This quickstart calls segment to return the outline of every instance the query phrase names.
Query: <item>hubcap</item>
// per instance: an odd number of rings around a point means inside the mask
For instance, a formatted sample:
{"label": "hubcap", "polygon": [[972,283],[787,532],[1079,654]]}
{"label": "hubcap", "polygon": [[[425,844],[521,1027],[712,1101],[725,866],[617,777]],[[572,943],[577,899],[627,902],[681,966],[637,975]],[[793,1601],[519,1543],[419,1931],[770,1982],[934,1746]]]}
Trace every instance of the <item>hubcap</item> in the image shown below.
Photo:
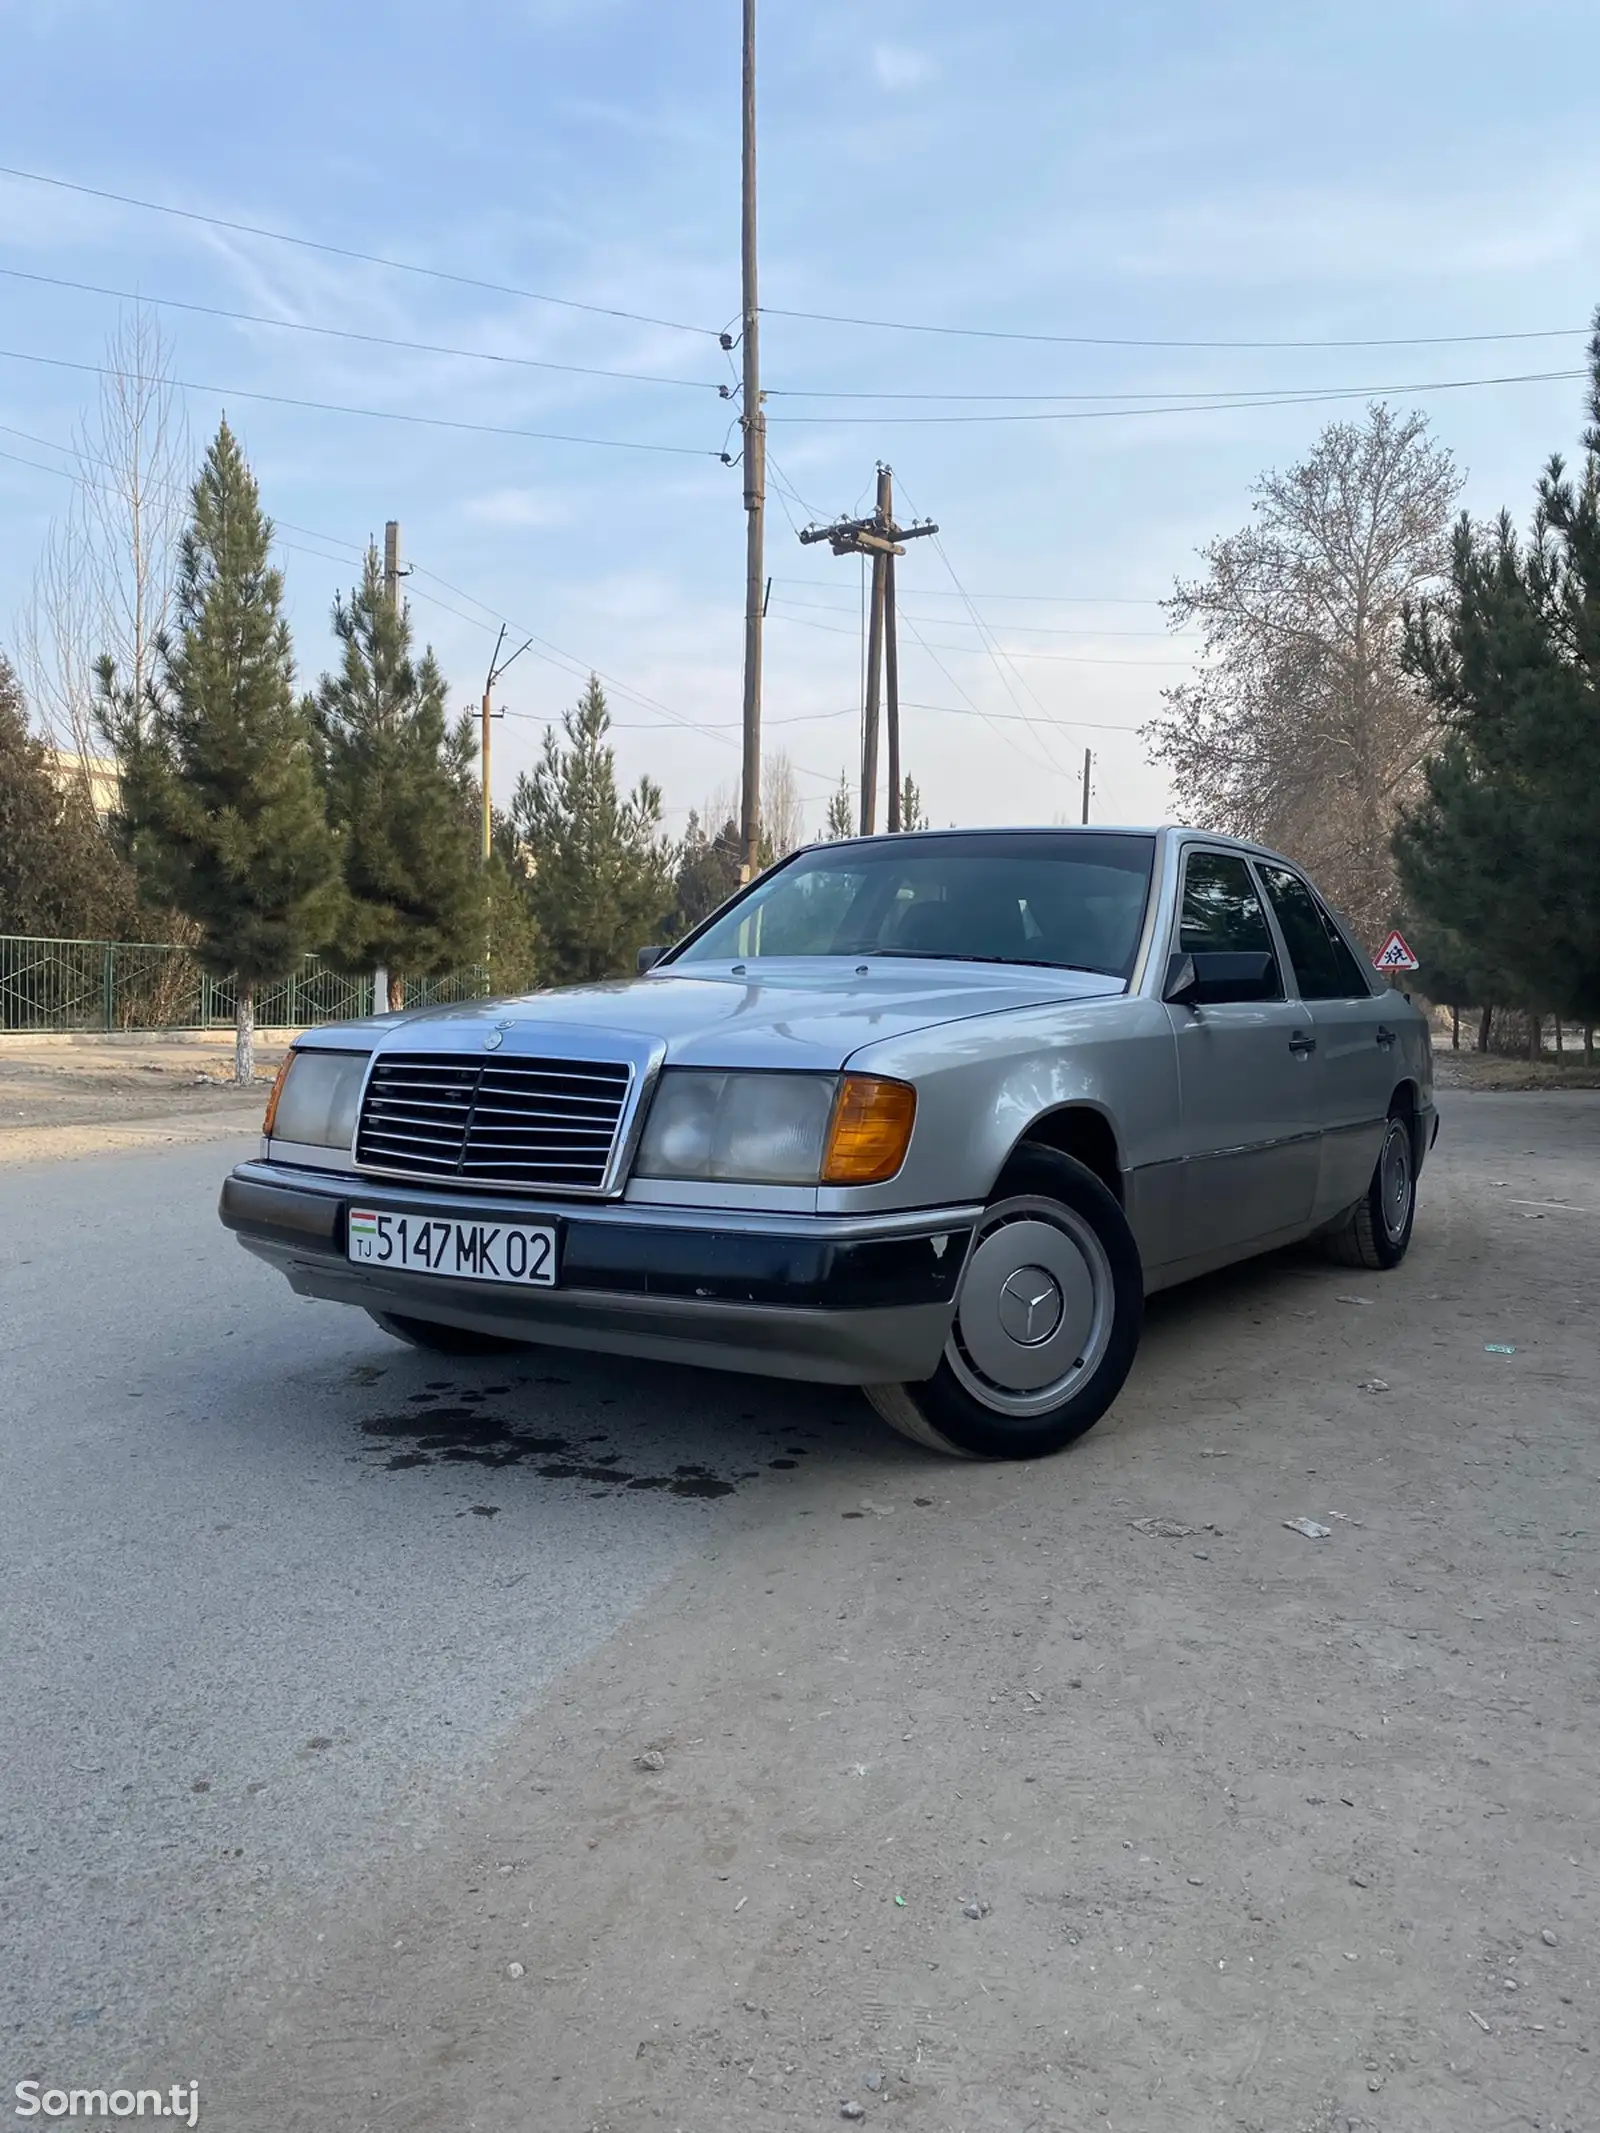
{"label": "hubcap", "polygon": [[1104,1247],[1091,1225],[1067,1206],[1043,1199],[1016,1199],[987,1211],[964,1272],[946,1358],[955,1377],[972,1396],[994,1412],[1020,1417],[1041,1414],[1068,1399],[1099,1365],[1109,1340],[1114,1309],[1114,1281]]}
{"label": "hubcap", "polygon": [[1379,1184],[1382,1215],[1387,1236],[1391,1243],[1397,1243],[1404,1234],[1409,1216],[1412,1191],[1412,1160],[1410,1134],[1404,1120],[1391,1120],[1386,1136],[1380,1162]]}

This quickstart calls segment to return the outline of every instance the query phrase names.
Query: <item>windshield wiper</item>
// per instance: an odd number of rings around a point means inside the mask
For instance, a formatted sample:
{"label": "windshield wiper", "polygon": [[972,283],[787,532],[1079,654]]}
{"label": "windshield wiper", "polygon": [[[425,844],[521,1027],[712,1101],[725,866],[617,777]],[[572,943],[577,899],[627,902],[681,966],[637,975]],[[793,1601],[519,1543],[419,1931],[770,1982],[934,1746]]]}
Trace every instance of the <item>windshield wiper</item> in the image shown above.
{"label": "windshield wiper", "polygon": [[1096,975],[1113,975],[1094,967],[1056,961],[1052,959],[908,949],[891,947],[858,951],[864,955],[888,958],[961,961],[968,963],[1067,970]]}

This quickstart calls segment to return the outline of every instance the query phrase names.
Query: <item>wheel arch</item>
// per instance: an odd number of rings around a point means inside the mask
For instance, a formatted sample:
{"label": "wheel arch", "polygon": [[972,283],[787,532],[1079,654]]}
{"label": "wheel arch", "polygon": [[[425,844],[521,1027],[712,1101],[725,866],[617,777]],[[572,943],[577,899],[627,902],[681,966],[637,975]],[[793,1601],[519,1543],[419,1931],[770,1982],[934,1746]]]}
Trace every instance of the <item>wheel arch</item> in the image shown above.
{"label": "wheel arch", "polygon": [[1120,1144],[1114,1123],[1104,1108],[1090,1101],[1077,1101],[1053,1108],[1034,1117],[1006,1153],[1007,1164],[1025,1144],[1043,1145],[1078,1161],[1100,1179],[1120,1205],[1126,1207],[1125,1174]]}
{"label": "wheel arch", "polygon": [[1422,1108],[1420,1086],[1409,1074],[1398,1081],[1391,1095],[1387,1117],[1403,1116],[1409,1120],[1414,1169],[1420,1172],[1426,1151],[1422,1145]]}

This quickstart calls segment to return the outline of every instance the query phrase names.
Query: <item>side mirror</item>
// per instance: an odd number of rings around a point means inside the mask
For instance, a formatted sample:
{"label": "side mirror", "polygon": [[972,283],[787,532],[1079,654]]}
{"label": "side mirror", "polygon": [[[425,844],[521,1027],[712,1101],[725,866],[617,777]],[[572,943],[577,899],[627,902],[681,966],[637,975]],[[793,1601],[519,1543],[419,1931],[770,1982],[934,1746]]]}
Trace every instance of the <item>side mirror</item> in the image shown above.
{"label": "side mirror", "polygon": [[637,951],[636,966],[638,974],[643,975],[653,968],[667,952],[663,946],[644,946]]}
{"label": "side mirror", "polygon": [[1162,996],[1165,1001],[1193,1010],[1199,1006],[1274,1000],[1281,996],[1275,957],[1266,951],[1201,951],[1185,953],[1175,951],[1169,960]]}

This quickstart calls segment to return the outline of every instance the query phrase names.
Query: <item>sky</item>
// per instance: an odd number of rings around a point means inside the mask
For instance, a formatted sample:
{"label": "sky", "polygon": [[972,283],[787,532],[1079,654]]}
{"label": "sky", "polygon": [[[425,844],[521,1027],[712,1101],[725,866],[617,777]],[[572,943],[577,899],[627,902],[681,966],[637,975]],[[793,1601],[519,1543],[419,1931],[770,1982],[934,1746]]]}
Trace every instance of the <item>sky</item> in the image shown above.
{"label": "sky", "polygon": [[[1206,0],[1010,0],[978,10],[951,0],[762,0],[759,30],[761,348],[769,428],[766,746],[793,759],[812,831],[859,745],[861,566],[795,539],[804,524],[868,507],[877,461],[892,464],[900,513],[939,522],[901,563],[903,753],[935,823],[1077,820],[1086,747],[1095,820],[1151,821],[1184,811],[1138,734],[1195,655],[1158,606],[1203,544],[1248,520],[1252,483],[1374,395],[1424,409],[1461,466],[1469,509],[1525,515],[1540,463],[1580,435],[1582,380],[1452,384],[1579,369],[1600,283],[1600,159],[1591,118],[1600,24],[1593,0]],[[458,704],[476,703],[501,624],[534,642],[497,690],[493,791],[501,805],[592,667],[606,680],[622,777],[658,781],[673,829],[738,784],[744,542],[732,360],[716,338],[739,319],[739,0],[475,0],[449,11],[397,0],[380,13],[287,0],[264,12],[185,0],[0,0],[0,163],[0,245],[0,646],[14,642],[43,543],[72,496],[67,444],[95,393],[121,291],[158,304],[197,457],[226,409],[277,523],[301,681],[331,663],[330,607],[389,518],[400,522],[415,629],[434,646]],[[1172,409],[1194,393],[1306,396],[1307,405]]]}

